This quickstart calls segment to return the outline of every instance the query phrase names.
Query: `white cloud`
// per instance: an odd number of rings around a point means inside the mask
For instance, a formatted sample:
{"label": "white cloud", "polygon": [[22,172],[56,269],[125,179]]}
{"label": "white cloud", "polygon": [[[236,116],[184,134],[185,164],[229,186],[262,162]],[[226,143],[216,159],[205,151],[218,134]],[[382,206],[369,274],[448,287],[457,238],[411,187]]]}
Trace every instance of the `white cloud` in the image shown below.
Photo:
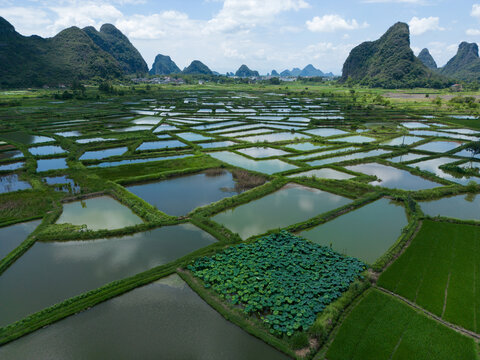
{"label": "white cloud", "polygon": [[438,66],[442,66],[456,54],[459,45],[455,43],[451,44],[439,41],[428,42],[427,47],[437,63]]}
{"label": "white cloud", "polygon": [[311,6],[304,0],[225,0],[222,8],[218,14],[208,21],[206,29],[206,33],[213,32],[229,32],[245,30],[270,23],[279,13],[287,11],[297,11]]}
{"label": "white cloud", "polygon": [[368,27],[368,25],[365,21],[363,24],[359,24],[355,19],[349,21],[336,14],[331,14],[329,15],[325,15],[321,17],[316,16],[311,20],[306,21],[307,28],[313,32],[333,32],[339,30],[353,30]]}
{"label": "white cloud", "polygon": [[364,0],[361,2],[368,3],[399,3],[418,4],[426,4],[426,1],[424,0]]}
{"label": "white cloud", "polygon": [[439,19],[438,17],[434,17],[422,18],[414,17],[409,21],[410,30],[413,35],[420,35],[428,31],[440,30],[439,31],[445,30],[444,28],[440,27],[439,23]]}
{"label": "white cloud", "polygon": [[12,24],[16,29],[16,31],[22,34],[29,34],[36,33],[37,29],[43,28],[51,23],[51,21],[48,17],[48,14],[44,11],[40,9],[35,8],[15,7],[9,7],[0,9],[0,15]]}
{"label": "white cloud", "polygon": [[50,10],[56,13],[57,17],[53,24],[49,27],[52,31],[57,32],[67,27],[74,26],[82,27],[89,26],[95,26],[97,27],[106,22],[114,22],[124,16],[115,6],[108,4],[98,4],[90,2],[87,2],[80,5],[74,5],[59,7],[51,7]]}
{"label": "white cloud", "polygon": [[176,11],[165,11],[161,13],[146,16],[144,15],[135,15],[128,17],[124,17],[116,21],[115,25],[130,38],[135,39],[156,39],[166,37],[193,35],[199,35],[199,30],[198,21],[190,19],[187,14]]}
{"label": "white cloud", "polygon": [[480,29],[467,29],[466,31],[466,35],[471,36],[480,36]]}
{"label": "white cloud", "polygon": [[480,21],[480,4],[473,4],[471,14],[472,17],[475,17],[479,19]]}

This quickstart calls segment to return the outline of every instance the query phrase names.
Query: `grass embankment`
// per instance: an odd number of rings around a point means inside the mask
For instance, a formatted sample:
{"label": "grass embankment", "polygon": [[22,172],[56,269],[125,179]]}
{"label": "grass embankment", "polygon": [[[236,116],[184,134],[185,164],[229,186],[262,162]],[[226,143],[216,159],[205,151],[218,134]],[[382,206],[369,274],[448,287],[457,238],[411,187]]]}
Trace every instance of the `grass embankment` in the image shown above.
{"label": "grass embankment", "polygon": [[425,220],[420,231],[409,247],[379,278],[378,285],[394,292],[414,302],[447,321],[461,326],[467,329],[478,333],[480,329],[480,304],[476,300],[480,295],[480,265],[480,227],[476,226],[451,223],[436,222],[429,220]]}
{"label": "grass embankment", "polygon": [[473,339],[464,336],[423,315],[394,297],[385,294],[372,288],[347,317],[343,323],[335,339],[329,348],[325,358],[329,360],[363,360],[367,359],[386,360],[394,359],[439,360],[449,360],[453,359],[472,360],[478,360],[476,345]]}

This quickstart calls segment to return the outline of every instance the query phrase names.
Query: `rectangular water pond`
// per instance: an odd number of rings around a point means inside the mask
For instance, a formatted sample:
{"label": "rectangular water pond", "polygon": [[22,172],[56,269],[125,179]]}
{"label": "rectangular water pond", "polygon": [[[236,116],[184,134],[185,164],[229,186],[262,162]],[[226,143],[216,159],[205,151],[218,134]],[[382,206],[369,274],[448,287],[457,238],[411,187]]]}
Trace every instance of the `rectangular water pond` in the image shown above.
{"label": "rectangular water pond", "polygon": [[333,128],[318,128],[314,129],[305,131],[307,133],[315,136],[326,137],[337,135],[341,135],[346,134],[348,133],[345,131]]}
{"label": "rectangular water pond", "polygon": [[392,202],[387,199],[380,199],[359,209],[340,216],[328,222],[306,231],[300,233],[299,235],[308,239],[318,244],[331,247],[338,252],[357,258],[368,263],[372,264],[390,248],[400,236],[403,228],[408,224],[405,210],[402,206]]}
{"label": "rectangular water pond", "polygon": [[157,161],[173,160],[174,159],[184,158],[193,155],[191,154],[184,154],[182,155],[166,156],[162,157],[150,158],[132,159],[128,159],[111,162],[103,162],[99,164],[95,165],[91,165],[91,167],[113,167],[117,166],[135,164],[139,163],[143,163]]}
{"label": "rectangular water pond", "polygon": [[382,145],[396,146],[405,146],[413,144],[420,141],[424,140],[425,139],[419,137],[413,136],[402,136],[383,142],[382,141]]}
{"label": "rectangular water pond", "polygon": [[68,167],[67,163],[65,158],[58,158],[54,159],[45,159],[37,160],[37,172],[40,172],[52,170],[64,169]]}
{"label": "rectangular water pond", "polygon": [[225,162],[234,166],[243,168],[249,170],[260,172],[266,174],[272,174],[289,170],[297,168],[298,167],[277,159],[267,160],[253,160],[242,156],[232,152],[224,151],[220,152],[209,153],[210,156],[221,161]]}
{"label": "rectangular water pond", "polygon": [[16,132],[4,133],[0,133],[0,138],[6,139],[8,141],[12,141],[27,145],[54,141],[54,139],[49,137],[44,136],[32,135],[22,131],[18,131]]}
{"label": "rectangular water pond", "polygon": [[280,156],[289,154],[288,152],[278,149],[271,148],[267,147],[252,147],[250,148],[240,149],[236,151],[254,158],[264,158],[269,157]]}
{"label": "rectangular water pond", "polygon": [[93,360],[116,359],[149,359],[154,354],[162,359],[181,359],[236,360],[252,359],[273,360],[285,360],[289,358],[225,319],[207,304],[176,275],[172,275],[166,278],[102,303],[88,310],[39,330],[0,348],[0,357],[5,360],[14,359],[32,359],[41,360],[60,359],[65,360],[86,359]]}
{"label": "rectangular water pond", "polygon": [[128,208],[112,198],[107,196],[98,197],[67,203],[63,205],[63,211],[57,222],[58,224],[69,223],[75,225],[86,225],[88,229],[92,230],[109,229],[116,229],[128,226],[133,226],[144,222]]}
{"label": "rectangular water pond", "polygon": [[117,148],[112,148],[100,150],[92,151],[87,151],[78,159],[81,160],[100,160],[108,157],[121,155],[125,153],[128,149],[127,147],[119,147]]}
{"label": "rectangular water pond", "polygon": [[367,143],[376,141],[377,139],[374,138],[361,135],[355,135],[353,136],[344,137],[342,138],[338,138],[330,140],[331,141],[339,142],[358,143]]}
{"label": "rectangular water pond", "polygon": [[351,166],[347,166],[346,168],[352,171],[369,175],[376,176],[379,180],[370,183],[371,185],[385,187],[387,188],[407,190],[411,191],[427,189],[438,187],[443,185],[424,179],[419,176],[413,175],[407,171],[376,163],[369,163],[367,164],[363,164]]}
{"label": "rectangular water pond", "polygon": [[6,175],[0,176],[0,194],[5,193],[28,189],[30,189],[31,185],[27,182],[19,179],[17,174],[9,174],[11,175]]}
{"label": "rectangular water pond", "polygon": [[425,214],[433,217],[438,216],[448,217],[466,220],[480,220],[480,195],[470,194],[462,195],[448,197],[437,200],[419,203],[422,210]]}
{"label": "rectangular water pond", "polygon": [[434,152],[444,153],[452,150],[462,145],[462,143],[460,142],[448,141],[433,141],[428,143],[427,143],[414,148],[416,150],[421,150],[425,151]]}
{"label": "rectangular water pond", "polygon": [[366,152],[359,152],[347,155],[327,158],[309,162],[306,163],[311,166],[320,166],[340,162],[359,159],[367,158],[371,157],[380,156],[388,153],[391,151],[382,150],[381,148],[377,150],[373,150]]}
{"label": "rectangular water pond", "polygon": [[351,200],[343,197],[319,190],[294,184],[288,184],[279,190],[262,198],[253,201],[225,211],[212,217],[212,220],[222,224],[233,232],[239,234],[242,239],[261,234],[272,229],[283,228],[293,224],[307,220],[313,217],[345,205],[351,202]]}
{"label": "rectangular water pond", "polygon": [[200,141],[209,140],[213,138],[209,137],[199,134],[191,132],[187,133],[183,133],[177,134],[178,136],[187,141],[193,142],[194,141]]}
{"label": "rectangular water pond", "polygon": [[301,172],[286,176],[289,177],[313,177],[327,179],[343,180],[350,179],[356,176],[349,174],[332,169],[328,168],[323,168],[321,169],[317,169]]}
{"label": "rectangular water pond", "polygon": [[187,145],[175,139],[176,140],[157,141],[143,142],[135,151],[150,150],[160,149],[173,148],[186,147]]}
{"label": "rectangular water pond", "polygon": [[17,224],[1,228],[0,229],[0,260],[22,243],[35,229],[41,222],[40,220]]}
{"label": "rectangular water pond", "polygon": [[23,162],[16,162],[12,163],[4,164],[2,166],[0,163],[0,171],[11,171],[16,170],[21,168],[26,164]]}
{"label": "rectangular water pond", "polygon": [[302,151],[310,151],[320,149],[326,145],[319,145],[308,142],[304,142],[304,143],[291,144],[287,145],[288,148],[297,150]]}
{"label": "rectangular water pond", "polygon": [[209,171],[198,174],[179,177],[156,182],[136,185],[125,187],[131,192],[143,199],[154,206],[159,210],[167,214],[176,216],[185,215],[194,209],[220,200],[224,198],[236,195],[242,192],[240,189],[236,189],[236,183],[233,178],[231,173],[227,171],[219,172],[207,172]]}
{"label": "rectangular water pond", "polygon": [[421,170],[430,172],[441,178],[463,185],[468,185],[469,182],[472,181],[479,183],[480,182],[480,178],[474,177],[461,177],[455,176],[444,171],[439,167],[452,162],[458,161],[455,159],[441,157],[443,158],[438,158],[419,162],[407,165],[413,167],[418,168]]}
{"label": "rectangular water pond", "polygon": [[[175,260],[189,253],[213,243],[215,239],[209,234],[191,224],[182,224],[163,227],[151,231],[122,237],[94,240],[46,243],[38,242],[0,276],[0,326],[6,325],[42,309],[69,298],[99,287],[112,281],[122,279]],[[20,281],[23,286],[18,286]]]}
{"label": "rectangular water pond", "polygon": [[292,141],[296,139],[302,139],[309,138],[308,136],[303,134],[297,133],[272,133],[274,134],[257,135],[238,138],[242,140],[250,142],[273,142],[288,141]]}
{"label": "rectangular water pond", "polygon": [[65,152],[66,151],[59,146],[55,146],[51,145],[53,146],[42,146],[29,148],[28,150],[32,155],[39,156],[56,154],[60,154]]}

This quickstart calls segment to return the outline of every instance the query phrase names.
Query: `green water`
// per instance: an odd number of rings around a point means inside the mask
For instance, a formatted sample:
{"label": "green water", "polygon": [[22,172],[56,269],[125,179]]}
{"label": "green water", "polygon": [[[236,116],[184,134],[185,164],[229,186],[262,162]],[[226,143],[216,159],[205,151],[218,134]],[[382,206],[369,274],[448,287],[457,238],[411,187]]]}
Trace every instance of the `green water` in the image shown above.
{"label": "green water", "polygon": [[254,158],[265,158],[269,157],[280,156],[289,154],[288,152],[278,149],[271,148],[267,147],[253,147],[249,148],[236,150],[239,152],[246,155],[250,156]]}
{"label": "green water", "polygon": [[449,141],[434,141],[427,143],[414,148],[416,150],[422,150],[426,151],[443,153],[454,149],[462,145],[463,144],[459,142]]}
{"label": "green water", "polygon": [[326,246],[331,246],[334,250],[359,259],[368,263],[372,264],[381,256],[393,245],[400,235],[402,230],[407,224],[407,220],[405,209],[401,206],[394,203],[387,199],[380,199],[357,210],[348,213],[316,227],[310,230],[304,231],[300,235],[318,244]]}
{"label": "green water", "polygon": [[18,246],[27,238],[29,234],[33,232],[37,226],[42,222],[40,220],[17,224],[1,228],[0,229],[0,260],[4,258],[4,257]]}
{"label": "green water", "polygon": [[410,145],[420,141],[424,139],[419,137],[413,136],[402,136],[381,143],[384,145],[395,146]]}
{"label": "green water", "polygon": [[422,210],[426,215],[435,216],[441,216],[467,220],[480,220],[480,195],[470,194],[444,198],[439,200],[424,202],[419,203]]}
{"label": "green water", "polygon": [[297,173],[290,175],[287,176],[290,177],[301,177],[303,176],[312,177],[314,176],[318,178],[331,179],[342,180],[354,178],[355,176],[332,169],[327,168],[324,168],[320,169],[316,169],[303,172]]}
{"label": "green water", "polygon": [[293,149],[301,151],[307,151],[316,150],[321,148],[325,146],[326,145],[319,145],[313,144],[309,142],[305,142],[303,143],[291,144],[287,145],[287,147]]}
{"label": "green water", "polygon": [[304,221],[316,216],[347,204],[352,200],[346,198],[319,190],[294,184],[289,184],[279,190],[259,199],[215,215],[211,219],[225,226],[233,232],[239,234],[243,240],[251,236],[261,234],[269,230],[273,229],[286,227],[293,224]]}
{"label": "green water", "polygon": [[78,225],[86,224],[88,229],[92,230],[109,229],[116,229],[143,223],[142,220],[127,207],[118,202],[112,198],[105,196],[69,203],[63,205],[63,211],[57,222],[58,224],[67,223]]}
{"label": "green water", "polygon": [[389,188],[407,190],[411,191],[427,189],[438,187],[443,185],[424,179],[419,176],[413,175],[407,171],[376,163],[369,163],[367,164],[363,164],[351,166],[347,166],[346,168],[352,171],[369,175],[376,176],[379,180],[369,183],[375,186],[379,186]]}
{"label": "green water", "polygon": [[450,163],[454,162],[457,160],[452,158],[446,158],[443,157],[409,164],[409,166],[417,168],[417,167],[421,170],[430,172],[441,178],[463,185],[467,185],[471,181],[478,183],[480,183],[480,178],[476,177],[466,176],[455,176],[440,169],[440,166]]}
{"label": "green water", "polygon": [[306,163],[311,166],[320,166],[350,160],[361,159],[370,157],[379,156],[389,153],[389,151],[380,149],[376,150],[372,150],[367,152],[359,152],[347,155],[327,158],[309,162]]}
{"label": "green water", "polygon": [[170,215],[176,216],[185,215],[194,209],[220,200],[226,197],[233,196],[238,194],[242,191],[235,189],[235,182],[230,172],[224,171],[224,173],[213,176],[207,173],[203,173],[169,179],[162,181],[136,185],[127,187],[128,190],[153,205],[158,209]]}
{"label": "green water", "polygon": [[122,237],[95,240],[47,243],[38,242],[0,276],[0,326],[6,325],[42,309],[71,297],[99,287],[112,281],[128,277],[162,264],[166,264],[202,247],[212,244],[215,240],[211,235],[190,224],[182,224],[174,226],[162,227],[151,231]]}
{"label": "green water", "polygon": [[293,141],[296,139],[301,139],[310,138],[307,136],[302,134],[296,133],[272,133],[274,134],[257,135],[238,138],[242,140],[250,142],[272,142],[289,141]]}
{"label": "green water", "polygon": [[70,317],[22,338],[0,348],[0,358],[5,360],[22,359],[46,360],[51,359],[73,360],[82,359],[94,360],[115,359],[158,359],[235,360],[255,359],[270,360],[285,360],[289,358],[225,319],[207,304],[176,275],[161,280],[100,304],[75,316]]}
{"label": "green water", "polygon": [[331,141],[339,142],[358,143],[367,143],[376,141],[377,139],[360,135],[354,135],[356,136],[351,136],[347,137],[332,139]]}
{"label": "green water", "polygon": [[209,153],[210,156],[214,158],[232,165],[238,167],[267,174],[272,174],[289,170],[297,168],[298,167],[277,159],[267,160],[258,160],[258,161],[247,158],[232,152],[224,151],[219,152]]}

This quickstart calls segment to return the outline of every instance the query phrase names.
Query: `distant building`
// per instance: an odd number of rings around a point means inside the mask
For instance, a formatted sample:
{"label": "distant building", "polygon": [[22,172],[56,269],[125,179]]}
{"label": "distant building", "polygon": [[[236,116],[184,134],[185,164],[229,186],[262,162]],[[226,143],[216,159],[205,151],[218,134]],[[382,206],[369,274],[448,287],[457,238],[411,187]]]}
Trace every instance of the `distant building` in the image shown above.
{"label": "distant building", "polygon": [[463,91],[463,87],[462,84],[455,84],[450,87],[451,92],[452,91],[455,92],[459,92]]}

